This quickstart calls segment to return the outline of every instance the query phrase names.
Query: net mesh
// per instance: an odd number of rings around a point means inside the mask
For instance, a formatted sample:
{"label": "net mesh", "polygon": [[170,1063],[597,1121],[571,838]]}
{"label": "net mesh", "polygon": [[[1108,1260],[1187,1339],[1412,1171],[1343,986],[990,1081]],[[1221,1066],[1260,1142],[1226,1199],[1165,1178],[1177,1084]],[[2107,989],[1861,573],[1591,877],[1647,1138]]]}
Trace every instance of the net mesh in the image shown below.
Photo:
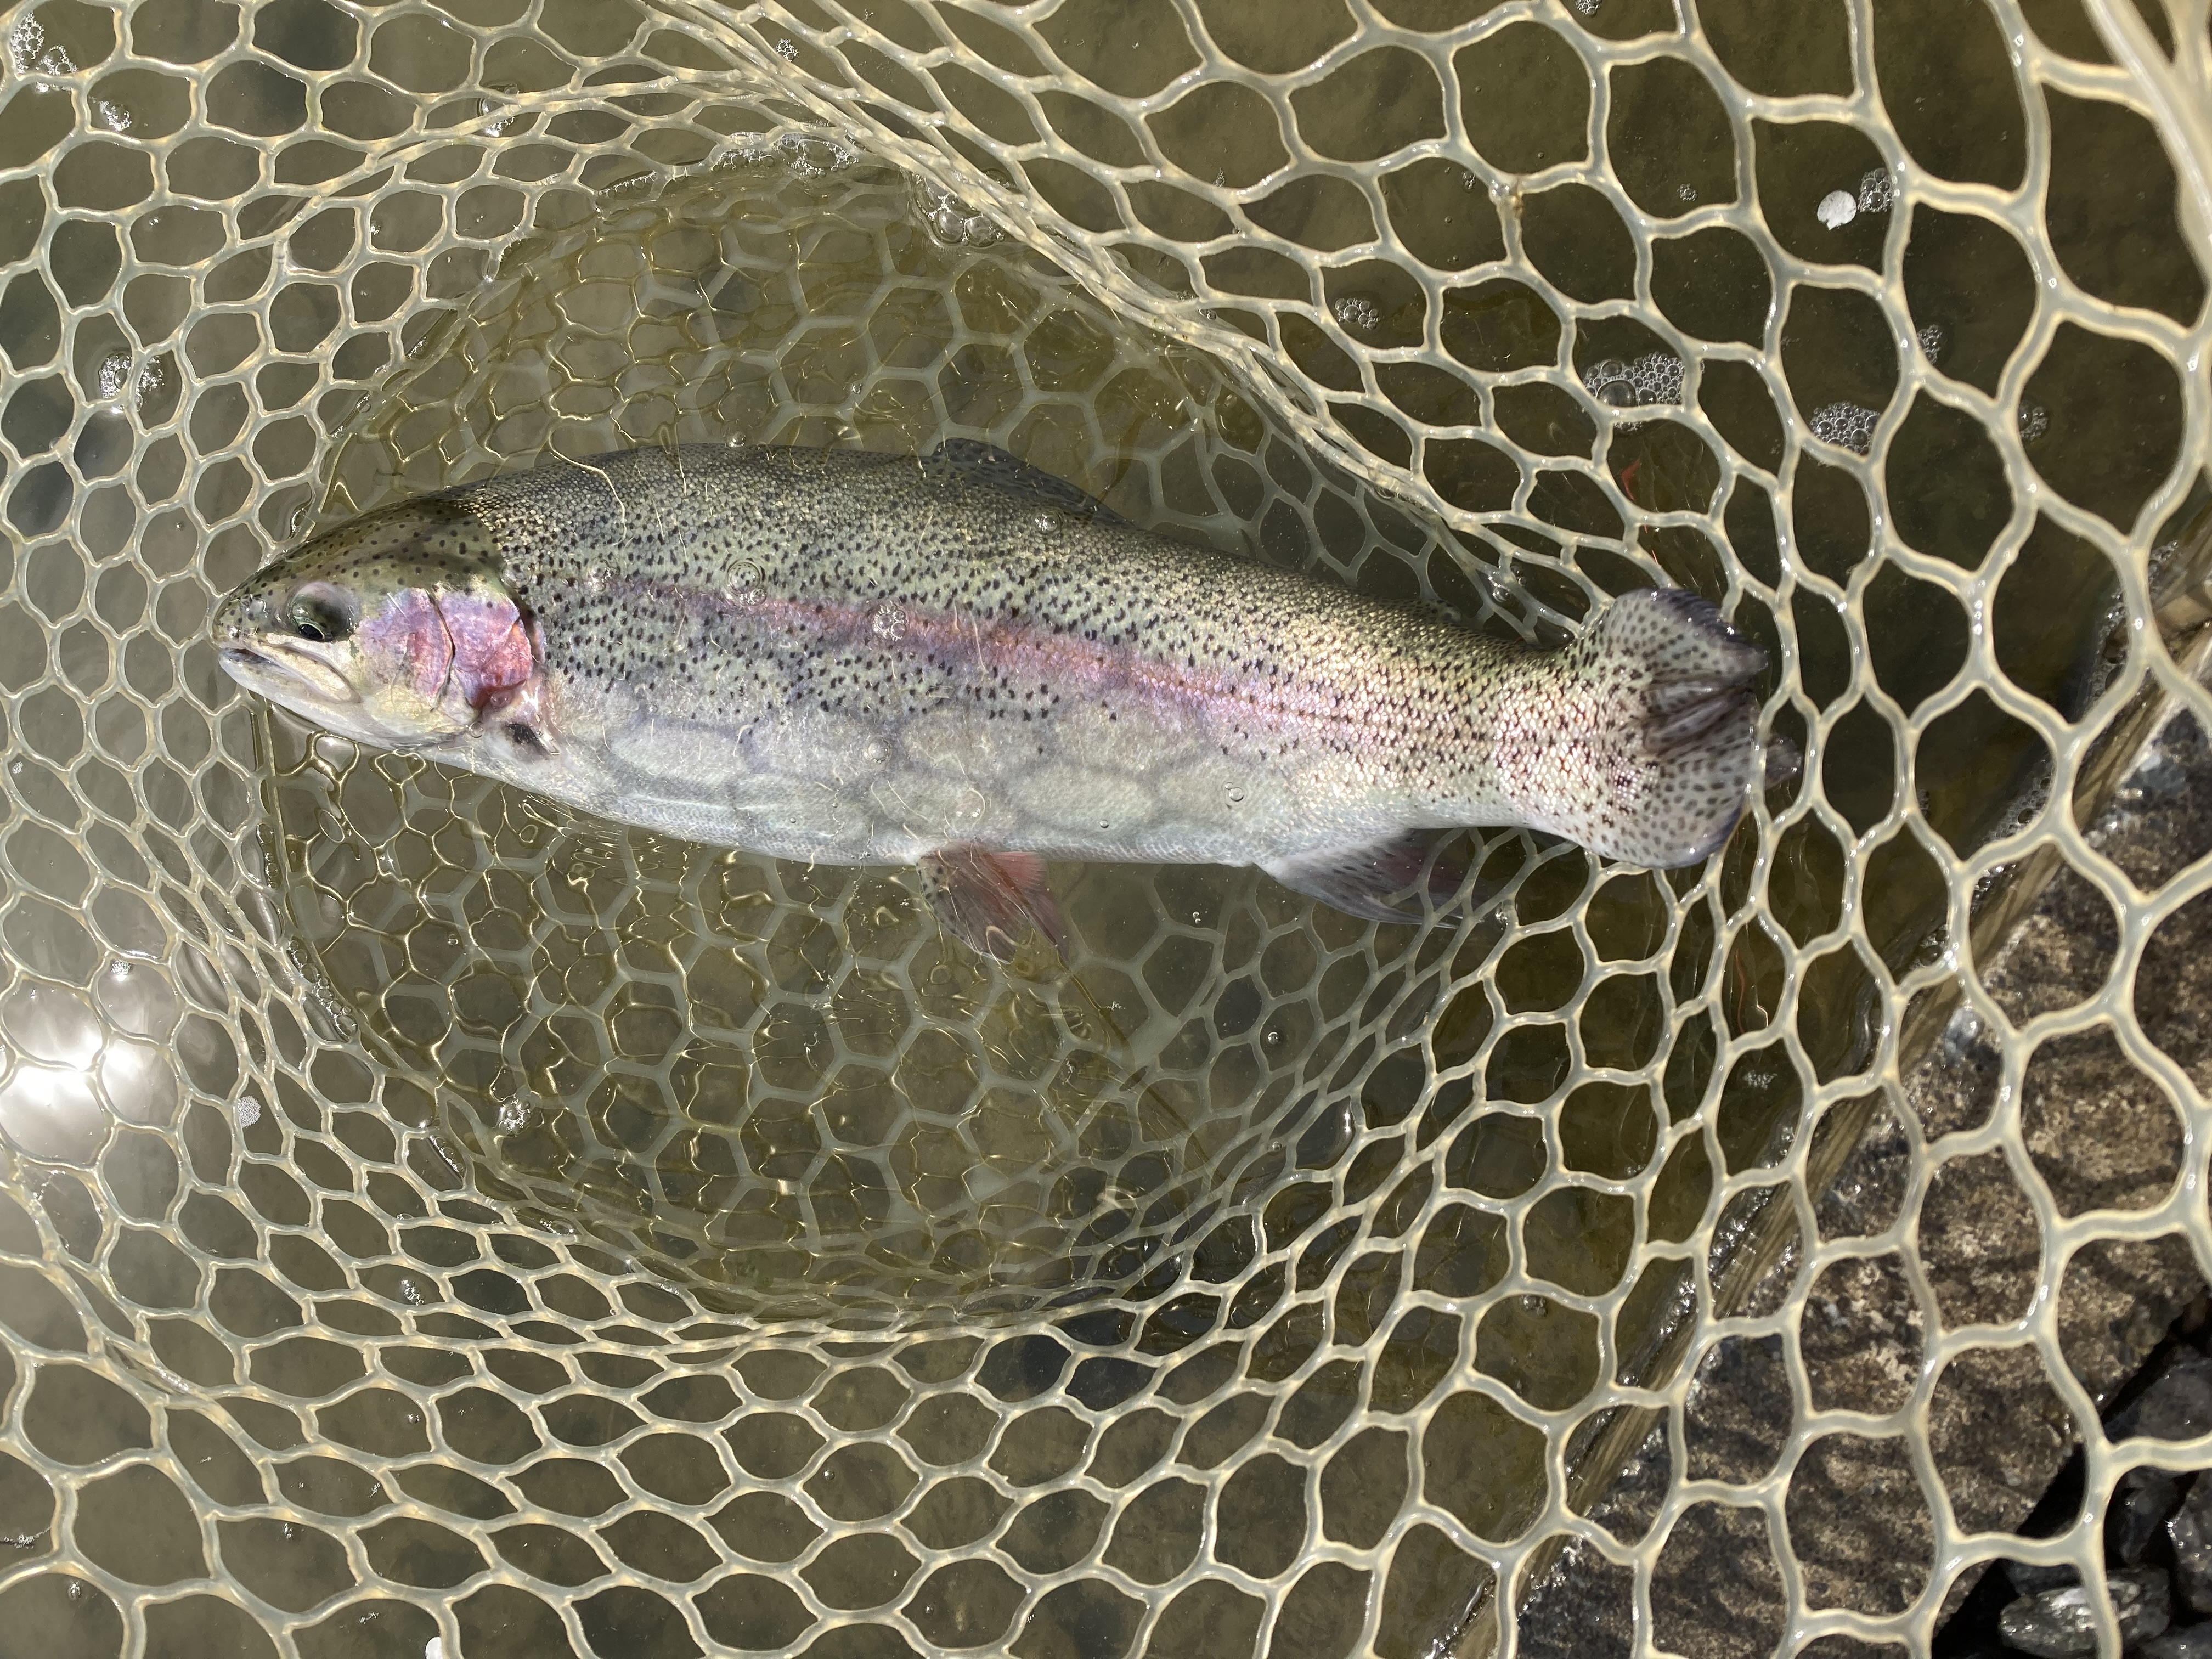
{"label": "net mesh", "polygon": [[[2127,1466],[2212,1462],[2204,1441],[2107,1441],[2097,1413],[2212,1266],[2204,1195],[2205,648],[2168,641],[2203,574],[2212,49],[2203,4],[2006,3],[1157,0],[771,5],[47,0],[7,14],[0,162],[6,595],[1,599],[0,1216],[0,1619],[69,1655],[1224,1654],[1875,1650],[1921,1644],[1991,1559],[2075,1560],[2094,1579],[2102,1501]],[[1771,653],[1763,727],[1807,756],[1706,867],[1654,877],[1518,834],[1476,839],[1498,899],[1419,930],[1352,922],[1243,871],[1065,868],[1072,967],[998,966],[942,938],[897,872],[804,869],[614,830],[458,775],[325,739],[234,695],[201,637],[212,599],[310,526],[419,489],[630,444],[742,439],[916,449],[960,434],[1006,446],[1141,521],[1533,638],[1559,637],[1607,594],[1656,580],[1701,590]],[[2087,1437],[2087,1502],[2050,1537],[2012,1534],[2075,1437]]]}

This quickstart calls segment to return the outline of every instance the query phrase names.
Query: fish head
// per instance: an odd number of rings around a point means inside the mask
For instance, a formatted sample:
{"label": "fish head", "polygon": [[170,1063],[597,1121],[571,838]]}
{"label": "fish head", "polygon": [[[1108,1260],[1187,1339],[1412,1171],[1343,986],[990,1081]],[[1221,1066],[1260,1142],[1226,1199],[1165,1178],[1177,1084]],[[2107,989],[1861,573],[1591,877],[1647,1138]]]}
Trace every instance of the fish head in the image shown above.
{"label": "fish head", "polygon": [[449,497],[430,496],[375,511],[312,538],[225,596],[216,609],[210,632],[224,671],[247,689],[328,730],[378,747],[425,749],[464,735],[535,674],[539,656],[535,623],[502,579],[496,542],[465,507]]}

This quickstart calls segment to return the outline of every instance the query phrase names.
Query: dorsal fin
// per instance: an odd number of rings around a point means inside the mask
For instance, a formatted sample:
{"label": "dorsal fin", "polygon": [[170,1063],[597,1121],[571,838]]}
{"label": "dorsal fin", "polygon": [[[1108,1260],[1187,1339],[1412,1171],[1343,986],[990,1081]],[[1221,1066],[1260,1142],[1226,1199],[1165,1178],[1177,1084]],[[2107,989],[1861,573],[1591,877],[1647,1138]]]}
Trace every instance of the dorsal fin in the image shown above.
{"label": "dorsal fin", "polygon": [[1115,526],[1126,522],[1104,504],[1069,483],[1027,463],[1007,452],[975,439],[948,439],[921,459],[925,473],[933,471],[988,485],[1032,504],[1053,507],[1076,518]]}

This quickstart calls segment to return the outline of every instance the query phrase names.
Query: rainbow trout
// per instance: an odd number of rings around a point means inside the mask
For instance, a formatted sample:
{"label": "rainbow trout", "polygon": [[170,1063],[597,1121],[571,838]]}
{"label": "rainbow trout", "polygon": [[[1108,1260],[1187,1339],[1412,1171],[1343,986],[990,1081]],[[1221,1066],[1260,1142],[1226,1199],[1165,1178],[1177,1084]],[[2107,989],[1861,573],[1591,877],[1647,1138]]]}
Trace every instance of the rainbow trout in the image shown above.
{"label": "rainbow trout", "polygon": [[925,894],[951,929],[976,948],[1006,957],[1030,923],[1058,945],[1062,927],[1042,877],[1045,859],[1257,865],[1285,885],[1364,917],[1419,921],[1401,896],[1424,879],[1437,832],[1466,826],[1528,826],[1646,867],[1702,860],[1729,836],[1761,769],[1752,683],[1766,661],[1703,599],[1677,590],[1630,592],[1557,652],[1500,641],[1297,575],[1173,542],[1130,526],[1070,486],[982,444],[951,442],[925,459],[842,450],[706,447],[639,449],[474,483],[374,512],[306,543],[225,598],[212,626],[224,668],[246,687],[330,730],[374,746],[411,750],[612,819],[688,839],[800,860],[921,866]]}

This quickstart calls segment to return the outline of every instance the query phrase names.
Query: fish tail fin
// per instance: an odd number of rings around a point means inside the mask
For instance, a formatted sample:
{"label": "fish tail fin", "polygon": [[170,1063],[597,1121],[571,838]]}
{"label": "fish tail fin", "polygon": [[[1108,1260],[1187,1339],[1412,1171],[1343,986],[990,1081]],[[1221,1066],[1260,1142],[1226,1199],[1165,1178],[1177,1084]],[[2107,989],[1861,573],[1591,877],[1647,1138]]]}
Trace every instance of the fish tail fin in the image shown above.
{"label": "fish tail fin", "polygon": [[1720,848],[1739,819],[1764,767],[1756,728],[1759,699],[1754,683],[1768,666],[1765,653],[1732,628],[1712,603],[1684,589],[1645,589],[1615,599],[1575,647],[1577,677],[1600,713],[1601,732],[1578,802],[1583,823],[1550,825],[1605,855],[1650,867],[1668,867],[1701,861]]}

